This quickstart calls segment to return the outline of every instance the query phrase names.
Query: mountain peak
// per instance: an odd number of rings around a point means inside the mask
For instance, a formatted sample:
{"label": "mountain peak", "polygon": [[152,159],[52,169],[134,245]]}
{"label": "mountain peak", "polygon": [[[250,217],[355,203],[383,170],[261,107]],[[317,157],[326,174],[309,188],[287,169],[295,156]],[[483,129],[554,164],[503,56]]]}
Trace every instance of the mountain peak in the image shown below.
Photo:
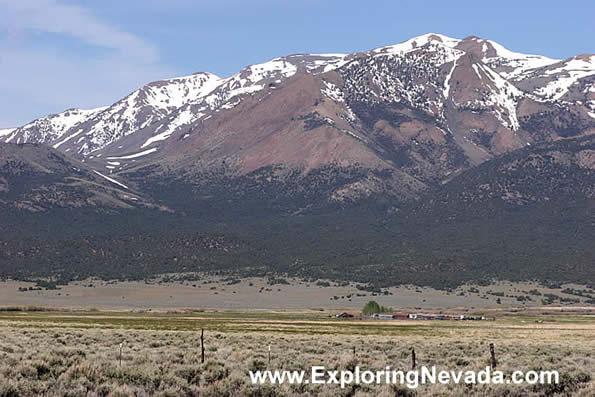
{"label": "mountain peak", "polygon": [[442,34],[436,33],[427,33],[407,40],[402,43],[409,42],[416,42],[419,46],[424,45],[421,43],[433,42],[437,42],[441,43],[445,45],[453,45],[461,41],[459,40]]}
{"label": "mountain peak", "polygon": [[187,81],[201,79],[205,80],[218,79],[222,78],[212,73],[206,72],[196,72],[189,75],[174,77],[156,81],[152,83],[165,82],[172,82]]}
{"label": "mountain peak", "polygon": [[[479,144],[489,148],[493,146],[490,140],[498,140],[498,149],[507,150],[530,141],[518,120],[528,125],[529,115],[542,113],[553,101],[564,100],[585,108],[577,111],[590,122],[595,112],[595,103],[589,95],[592,85],[582,78],[595,73],[592,55],[583,55],[561,61],[541,56],[516,53],[493,41],[471,36],[460,39],[436,33],[427,33],[396,44],[354,54],[295,54],[273,58],[265,62],[247,66],[234,75],[224,78],[205,72],[151,82],[109,107],[87,111],[72,109],[42,118],[14,130],[0,130],[0,141],[13,143],[34,142],[46,143],[81,158],[95,161],[112,156],[140,161],[159,156],[171,142],[190,143],[191,136],[226,135],[220,126],[229,121],[228,133],[245,131],[248,118],[254,118],[254,130],[265,128],[261,125],[271,112],[276,115],[274,133],[290,124],[297,129],[307,126],[327,126],[332,130],[365,142],[365,130],[378,121],[377,116],[387,117],[389,122],[378,126],[395,135],[400,145],[408,140],[408,134],[418,134],[424,128],[444,134],[460,131],[476,131],[473,136],[463,136],[472,143],[463,145],[470,147]],[[378,101],[396,106],[400,122],[393,120],[395,116],[378,107]],[[220,148],[232,140],[210,138],[200,149],[209,145]],[[268,110],[258,115],[245,109],[258,107],[260,102]],[[419,120],[419,113],[408,113],[407,107],[428,115]],[[523,109],[517,108],[523,99],[528,100]],[[254,143],[244,142],[241,153],[247,152],[244,148]],[[465,120],[458,120],[460,114],[466,114]],[[582,124],[569,130],[584,129]],[[447,126],[448,119],[457,127]],[[469,126],[462,129],[463,121]]]}
{"label": "mountain peak", "polygon": [[435,44],[450,48],[455,48],[460,41],[460,40],[449,37],[441,34],[433,33],[428,33],[423,35],[412,38],[397,44],[382,47],[372,51],[373,53],[402,54],[412,51],[429,44]]}

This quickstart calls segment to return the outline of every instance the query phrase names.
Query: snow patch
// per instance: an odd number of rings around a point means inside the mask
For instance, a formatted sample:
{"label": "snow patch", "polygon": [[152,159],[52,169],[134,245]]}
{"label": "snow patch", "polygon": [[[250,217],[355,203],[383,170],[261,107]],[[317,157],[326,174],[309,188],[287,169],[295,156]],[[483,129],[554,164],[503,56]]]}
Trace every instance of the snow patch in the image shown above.
{"label": "snow patch", "polygon": [[535,90],[534,94],[551,99],[557,100],[566,94],[571,86],[578,80],[588,76],[595,75],[595,56],[592,56],[585,59],[580,59],[574,58],[568,61],[561,63],[558,67],[546,71],[545,74],[555,78],[546,85]]}
{"label": "snow patch", "polygon": [[49,144],[61,138],[73,128],[82,123],[90,119],[105,109],[104,107],[93,109],[69,109],[61,113],[54,114],[37,119],[19,128],[13,130],[13,135],[6,139],[7,143],[16,137],[18,143],[42,143]]}
{"label": "snow patch", "polygon": [[513,70],[500,72],[502,76],[508,79],[516,79],[521,77],[521,75],[528,73],[532,70],[560,62],[560,60],[537,55],[525,54],[511,51],[500,44],[490,40],[484,40],[493,47],[496,53],[496,57],[485,57],[481,60],[492,67],[493,64],[507,66]]}
{"label": "snow patch", "polygon": [[0,137],[6,136],[11,134],[12,132],[16,130],[16,128],[9,128],[5,129],[0,129]]}
{"label": "snow patch", "polygon": [[94,172],[107,180],[126,189],[130,189],[127,186],[110,177],[107,176],[95,170],[93,170]]}
{"label": "snow patch", "polygon": [[107,160],[121,160],[132,159],[148,155],[158,150],[158,148],[153,148],[137,153],[123,156],[119,156],[107,157]]}
{"label": "snow patch", "polygon": [[472,67],[474,70],[479,79],[481,80],[482,78],[481,74],[480,74],[478,66],[476,64],[472,64]]}
{"label": "snow patch", "polygon": [[288,78],[294,75],[297,71],[297,67],[291,63],[281,58],[276,58],[265,63],[248,66],[245,71],[249,74],[245,78],[252,82],[257,82],[266,79],[271,78],[271,75],[280,76]]}
{"label": "snow patch", "polygon": [[79,130],[72,134],[67,137],[61,141],[53,145],[53,148],[56,149],[66,142],[80,134],[83,131],[79,129]]}
{"label": "snow patch", "polygon": [[451,69],[445,79],[444,86],[443,94],[445,99],[448,99],[449,95],[450,87],[450,80],[453,73],[456,67],[458,59],[459,59],[462,54],[457,54],[453,62],[453,65]]}
{"label": "snow patch", "polygon": [[488,100],[488,104],[495,105],[506,111],[508,117],[508,121],[504,121],[504,116],[500,110],[496,110],[496,116],[514,131],[519,130],[519,124],[516,111],[516,106],[517,102],[516,98],[521,97],[523,93],[495,72],[488,67],[480,67],[492,81],[497,90],[492,90],[492,94]]}
{"label": "snow patch", "polygon": [[348,130],[341,130],[345,133],[363,142],[365,142],[367,141],[363,138],[353,133]]}
{"label": "snow patch", "polygon": [[336,102],[344,102],[344,97],[343,92],[332,83],[323,80],[323,85],[324,83],[325,88],[320,91],[326,96],[332,100]]}
{"label": "snow patch", "polygon": [[163,81],[150,84],[144,87],[147,97],[147,105],[159,108],[178,108],[203,96],[207,95],[219,86],[223,80],[217,76],[209,73],[198,73],[193,75],[169,79]]}
{"label": "snow patch", "polygon": [[195,115],[188,110],[184,110],[177,115],[168,125],[166,130],[158,134],[151,137],[145,141],[141,148],[145,148],[155,142],[161,141],[166,139],[178,128],[184,125],[190,124],[193,121],[202,117],[202,114]]}
{"label": "snow patch", "polygon": [[401,55],[418,49],[421,47],[430,43],[439,45],[448,48],[453,49],[458,45],[461,40],[455,39],[444,35],[432,33],[428,33],[417,37],[412,38],[403,42],[393,45],[382,47],[372,51],[374,53],[379,53]]}

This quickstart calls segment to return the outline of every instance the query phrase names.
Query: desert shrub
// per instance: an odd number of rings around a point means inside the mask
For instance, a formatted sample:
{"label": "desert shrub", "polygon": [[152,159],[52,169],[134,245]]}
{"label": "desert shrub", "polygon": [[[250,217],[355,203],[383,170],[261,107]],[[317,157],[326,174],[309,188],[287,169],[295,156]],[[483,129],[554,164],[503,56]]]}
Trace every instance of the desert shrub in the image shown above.
{"label": "desert shrub", "polygon": [[288,282],[285,278],[277,277],[269,277],[268,282],[269,285],[276,285],[280,284],[285,285],[290,285],[289,280]]}
{"label": "desert shrub", "polygon": [[259,371],[266,370],[267,366],[267,364],[262,360],[256,359],[254,359],[250,362],[248,370],[254,372]]}
{"label": "desert shrub", "polygon": [[70,380],[77,379],[83,377],[94,383],[98,382],[101,377],[102,371],[100,366],[94,363],[88,361],[84,361],[71,366],[61,377],[61,379],[66,380]]}
{"label": "desert shrub", "polygon": [[241,395],[247,397],[279,397],[283,395],[280,389],[269,384],[263,385],[249,385],[242,389]]}
{"label": "desert shrub", "polygon": [[220,382],[216,382],[212,384],[206,385],[200,389],[200,396],[213,397],[219,397],[238,396],[236,397],[244,396],[243,390],[245,382],[242,374],[242,378],[234,377],[229,377]]}
{"label": "desert shrub", "polygon": [[33,379],[37,377],[37,371],[35,367],[28,363],[22,363],[17,369],[17,373],[24,378],[26,378]]}
{"label": "desert shrub", "polygon": [[405,386],[399,385],[392,385],[391,387],[393,394],[394,392],[393,396],[398,397],[413,397],[417,396],[417,392],[416,391]]}
{"label": "desert shrub", "polygon": [[[594,361],[591,354],[593,343],[586,334],[543,328],[543,339],[526,339],[525,330],[493,327],[482,323],[465,323],[465,330],[432,328],[436,335],[395,333],[387,334],[327,334],[256,332],[228,333],[220,331],[208,333],[209,342],[216,350],[205,364],[200,364],[200,354],[189,352],[187,347],[197,345],[196,332],[127,330],[126,339],[135,342],[130,345],[130,360],[124,360],[120,369],[114,353],[114,340],[122,340],[124,333],[121,329],[61,329],[59,338],[55,337],[55,329],[5,327],[2,342],[14,349],[14,353],[0,352],[0,396],[79,396],[96,397],[119,396],[200,396],[220,397],[267,396],[322,396],[382,397],[415,395],[515,397],[528,396],[567,396],[592,397],[595,386],[592,377]],[[312,365],[322,364],[330,370],[354,370],[356,365],[371,369],[381,369],[389,363],[392,369],[410,369],[410,348],[415,346],[419,365],[434,364],[441,369],[484,369],[489,360],[488,343],[494,338],[497,342],[498,368],[508,373],[514,370],[539,370],[543,368],[559,369],[561,381],[558,385],[520,385],[513,388],[506,385],[422,385],[414,392],[405,386],[367,385],[342,389],[332,385],[251,385],[247,370],[263,370],[267,367],[266,350],[255,348],[264,338],[276,348],[273,369],[308,371]],[[60,347],[58,339],[66,339],[85,353],[86,359],[76,349]],[[149,345],[152,341],[167,342],[167,349],[150,349]],[[82,338],[91,342],[83,347],[76,343]],[[399,328],[383,326],[379,329],[394,331]],[[559,332],[577,337],[560,338]],[[357,345],[356,356],[351,350]]]}
{"label": "desert shrub", "polygon": [[455,365],[459,367],[465,367],[469,365],[470,363],[470,361],[462,358],[460,357],[459,357],[454,360]]}
{"label": "desert shrub", "polygon": [[4,378],[0,378],[0,397],[19,397],[20,395],[19,390],[16,384],[11,380]]}
{"label": "desert shrub", "polygon": [[203,376],[204,380],[207,384],[224,379],[229,375],[229,369],[225,368],[224,363],[218,361],[214,361],[209,360],[205,364],[203,368]]}
{"label": "desert shrub", "polygon": [[106,376],[111,379],[116,380],[119,384],[140,385],[153,385],[155,381],[158,381],[154,375],[149,373],[147,369],[143,367],[129,367],[117,368],[110,366],[105,369]]}
{"label": "desert shrub", "polygon": [[183,379],[189,384],[199,385],[200,375],[200,370],[195,366],[187,366],[178,369],[174,372],[176,376]]}
{"label": "desert shrub", "polygon": [[357,357],[351,357],[341,362],[341,369],[354,372],[356,367],[360,364]]}
{"label": "desert shrub", "polygon": [[128,397],[137,395],[138,389],[133,387],[129,385],[123,384],[125,385],[114,385],[116,386],[111,385],[101,390],[108,391],[107,394],[101,393],[101,395],[105,395],[109,397]]}
{"label": "desert shrub", "polygon": [[587,383],[591,381],[591,375],[583,372],[580,372],[575,374],[564,373],[560,374],[559,383],[543,384],[538,384],[534,386],[534,391],[546,396],[552,396],[558,394],[565,394],[569,395],[576,391],[582,383]]}

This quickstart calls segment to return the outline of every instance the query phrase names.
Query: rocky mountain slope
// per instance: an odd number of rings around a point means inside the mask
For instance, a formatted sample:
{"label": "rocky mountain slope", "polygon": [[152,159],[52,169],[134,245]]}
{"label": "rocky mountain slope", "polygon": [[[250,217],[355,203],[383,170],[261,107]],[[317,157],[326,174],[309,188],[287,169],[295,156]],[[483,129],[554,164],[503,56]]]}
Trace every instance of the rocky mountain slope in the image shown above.
{"label": "rocky mountain slope", "polygon": [[482,207],[489,202],[521,207],[533,204],[559,201],[574,202],[595,200],[595,136],[589,136],[573,139],[564,139],[512,152],[485,163],[461,175],[442,187],[439,194],[434,195],[427,205],[434,207],[439,206],[443,212],[455,207],[476,205]]}
{"label": "rocky mountain slope", "polygon": [[150,83],[108,107],[90,110],[72,109],[34,121],[22,127],[0,130],[0,197],[0,274],[20,277],[58,275],[68,279],[89,276],[141,278],[154,273],[212,270],[251,274],[286,273],[308,277],[329,277],[387,285],[407,282],[446,287],[470,280],[488,280],[492,278],[595,281],[592,220],[595,179],[595,56],[582,55],[563,60],[513,52],[492,41],[470,36],[462,40],[431,33],[390,46],[353,54],[296,54],[247,67],[231,77],[222,78],[205,73]]}
{"label": "rocky mountain slope", "polygon": [[405,200],[495,156],[524,147],[561,138],[589,134],[595,131],[595,55],[584,55],[562,60],[512,52],[495,42],[474,37],[459,40],[436,34],[427,34],[398,44],[355,54],[311,54],[293,55],[250,66],[227,79],[205,73],[150,83],[109,107],[85,111],[73,109],[38,120],[0,135],[0,140],[15,143],[31,142],[48,144],[104,172],[129,174],[148,165],[151,176],[183,178],[193,183],[215,173],[239,176],[270,167],[307,172],[326,167],[373,170],[384,177],[368,177],[339,186],[327,196],[328,201],[357,200],[382,192]]}
{"label": "rocky mountain slope", "polygon": [[20,210],[43,213],[58,208],[91,208],[103,211],[117,209],[127,209],[156,206],[121,182],[98,171],[89,169],[86,165],[71,159],[49,147],[35,144],[24,144],[18,145],[0,144],[0,212]]}
{"label": "rocky mountain slope", "polygon": [[[228,272],[235,277],[259,275],[288,274],[309,278],[326,278],[357,281],[378,287],[406,283],[439,287],[452,287],[468,281],[488,282],[493,279],[594,283],[593,215],[595,137],[591,135],[535,145],[493,159],[423,193],[419,200],[402,203],[379,197],[362,201],[356,206],[295,211],[317,201],[329,187],[321,184],[317,172],[295,176],[308,189],[286,192],[287,184],[255,178],[221,179],[193,200],[190,195],[154,187],[149,195],[171,204],[174,211],[157,211],[140,206],[133,209],[111,206],[52,207],[43,212],[21,211],[0,209],[4,226],[0,230],[0,276],[25,277],[53,276],[68,280],[96,276],[124,279],[140,279],[158,273],[202,271]],[[332,175],[322,179],[338,182],[358,175]]]}

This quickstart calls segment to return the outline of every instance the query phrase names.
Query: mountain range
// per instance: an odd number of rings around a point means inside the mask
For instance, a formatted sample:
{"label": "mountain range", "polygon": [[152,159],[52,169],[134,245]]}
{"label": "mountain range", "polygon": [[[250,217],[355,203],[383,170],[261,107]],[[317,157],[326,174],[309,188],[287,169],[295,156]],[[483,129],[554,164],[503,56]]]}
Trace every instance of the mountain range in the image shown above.
{"label": "mountain range", "polygon": [[[440,34],[427,34],[393,45],[353,54],[294,54],[247,67],[227,79],[205,72],[150,83],[111,105],[91,110],[72,109],[0,131],[0,208],[18,232],[0,235],[13,254],[3,254],[8,274],[47,274],[57,271],[52,265],[65,257],[42,254],[51,248],[37,249],[39,257],[29,256],[30,272],[13,264],[21,240],[16,235],[44,240],[34,223],[62,224],[64,234],[93,235],[100,247],[106,236],[161,235],[172,244],[165,258],[132,261],[127,276],[137,275],[139,266],[154,272],[233,268],[270,270],[369,281],[436,283],[457,268],[453,283],[485,277],[593,279],[592,220],[595,155],[595,54],[585,54],[562,60],[513,52],[495,42],[473,36],[457,40]],[[180,240],[218,241],[223,250],[183,257]],[[70,275],[99,273],[76,265],[59,270]],[[64,211],[75,212],[79,222],[64,222]],[[113,277],[118,272],[116,263],[131,259],[113,254]],[[293,226],[301,231],[301,244],[294,242]],[[151,249],[143,244],[138,250],[149,258]],[[483,234],[492,227],[501,235]],[[433,236],[433,243],[425,242],[423,235]],[[377,276],[390,270],[392,277]]]}

